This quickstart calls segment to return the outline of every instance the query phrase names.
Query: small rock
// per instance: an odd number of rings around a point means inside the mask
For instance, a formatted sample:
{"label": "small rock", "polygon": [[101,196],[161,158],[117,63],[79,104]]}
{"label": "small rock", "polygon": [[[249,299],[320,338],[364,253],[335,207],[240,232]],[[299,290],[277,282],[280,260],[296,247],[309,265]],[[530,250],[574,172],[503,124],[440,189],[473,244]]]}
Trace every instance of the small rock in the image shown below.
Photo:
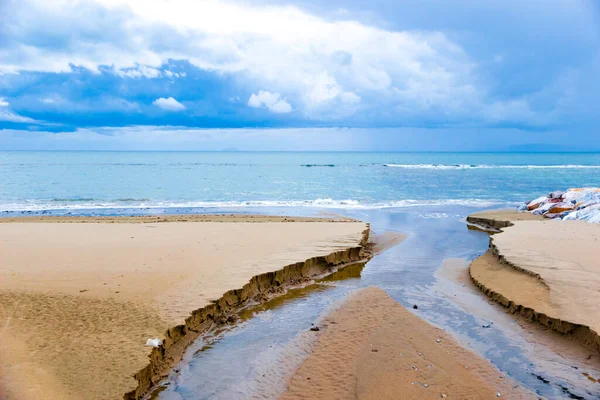
{"label": "small rock", "polygon": [[491,325],[491,323],[487,324],[482,325],[483,328],[491,328],[492,323]]}
{"label": "small rock", "polygon": [[447,395],[442,393],[440,396],[442,398],[447,398]]}
{"label": "small rock", "polygon": [[441,343],[441,339],[437,339],[436,341],[437,343]]}
{"label": "small rock", "polygon": [[413,305],[413,309],[418,309],[418,306],[417,305]]}
{"label": "small rock", "polygon": [[316,326],[312,327],[309,329],[312,331],[320,331],[320,328]]}
{"label": "small rock", "polygon": [[428,384],[424,384],[423,386],[424,388],[428,388],[430,386]]}
{"label": "small rock", "polygon": [[89,290],[85,289],[83,289],[78,292],[82,293],[86,292]]}
{"label": "small rock", "polygon": [[146,343],[146,346],[153,347],[157,347],[162,346],[163,342],[159,339],[157,338],[153,338],[155,339],[148,339]]}
{"label": "small rock", "polygon": [[499,391],[496,395],[496,397],[501,397],[501,393],[500,395]]}
{"label": "small rock", "polygon": [[415,370],[417,370],[417,367],[414,365],[411,367]]}
{"label": "small rock", "polygon": [[377,349],[373,349],[370,351],[374,352],[378,352],[378,350]]}

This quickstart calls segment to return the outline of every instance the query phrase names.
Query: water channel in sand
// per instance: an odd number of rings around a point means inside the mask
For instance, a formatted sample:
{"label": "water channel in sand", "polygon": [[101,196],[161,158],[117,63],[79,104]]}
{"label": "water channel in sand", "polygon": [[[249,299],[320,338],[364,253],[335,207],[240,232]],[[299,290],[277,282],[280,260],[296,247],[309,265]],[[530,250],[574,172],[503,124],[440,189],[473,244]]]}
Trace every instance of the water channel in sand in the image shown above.
{"label": "water channel in sand", "polygon": [[[308,354],[313,343],[309,328],[354,289],[372,285],[380,286],[393,298],[428,321],[452,333],[465,345],[486,357],[505,374],[541,396],[552,399],[565,398],[600,399],[600,384],[587,378],[600,376],[600,365],[597,354],[587,361],[589,351],[566,339],[507,313],[498,305],[490,303],[469,281],[466,272],[468,262],[484,252],[488,245],[488,234],[468,229],[462,219],[477,209],[465,207],[400,209],[338,211],[344,215],[370,222],[375,233],[390,230],[409,234],[404,242],[373,258],[364,268],[357,266],[305,288],[292,290],[285,296],[244,312],[240,323],[225,327],[198,341],[189,349],[184,360],[171,375],[162,390],[153,394],[154,398],[173,400],[276,398],[285,390],[287,380]],[[298,209],[274,209],[273,214],[298,214]],[[414,304],[418,304],[418,310],[412,310]]]}

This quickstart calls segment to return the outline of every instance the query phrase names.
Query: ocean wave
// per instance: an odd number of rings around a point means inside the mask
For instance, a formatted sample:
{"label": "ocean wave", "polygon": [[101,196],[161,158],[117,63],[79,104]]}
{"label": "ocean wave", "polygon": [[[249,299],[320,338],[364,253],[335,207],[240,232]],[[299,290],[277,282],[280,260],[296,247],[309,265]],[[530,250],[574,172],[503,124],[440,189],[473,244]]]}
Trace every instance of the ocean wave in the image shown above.
{"label": "ocean wave", "polygon": [[77,197],[73,198],[55,198],[50,201],[60,203],[77,202],[92,202],[96,200],[97,199],[91,198],[82,198]]}
{"label": "ocean wave", "polygon": [[242,201],[151,201],[144,199],[139,200],[131,199],[122,199],[111,201],[88,201],[74,202],[70,200],[63,203],[52,201],[48,202],[31,200],[20,203],[0,204],[0,212],[9,212],[61,210],[125,209],[174,209],[178,208],[211,209],[270,208],[294,208],[298,207],[311,208],[346,209],[357,209],[362,210],[415,207],[426,206],[455,206],[488,207],[503,205],[507,205],[507,201],[488,199],[439,199],[428,200],[410,199],[390,201],[371,202],[348,199],[344,200],[325,199],[303,200],[264,200]]}
{"label": "ocean wave", "polygon": [[479,169],[600,169],[600,165],[578,165],[574,164],[558,165],[492,165],[482,164],[478,165],[468,164],[384,164],[385,167],[409,169],[422,169],[445,170]]}
{"label": "ocean wave", "polygon": [[117,202],[121,202],[125,203],[132,202],[146,202],[150,201],[150,199],[144,198],[139,199],[133,198],[120,198],[115,200]]}

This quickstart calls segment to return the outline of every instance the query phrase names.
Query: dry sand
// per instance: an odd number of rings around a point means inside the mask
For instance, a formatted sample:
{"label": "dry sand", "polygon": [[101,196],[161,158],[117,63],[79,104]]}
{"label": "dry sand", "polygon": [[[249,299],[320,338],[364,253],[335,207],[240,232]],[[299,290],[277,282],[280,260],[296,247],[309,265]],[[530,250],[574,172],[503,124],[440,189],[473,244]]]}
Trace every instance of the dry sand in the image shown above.
{"label": "dry sand", "polygon": [[320,325],[321,331],[315,332],[319,337],[313,352],[298,370],[289,385],[287,392],[282,396],[282,400],[313,399],[371,399],[375,400],[392,399],[438,399],[446,397],[450,399],[492,399],[499,392],[503,398],[516,399],[536,398],[508,380],[487,361],[461,346],[452,336],[422,320],[388,297],[380,288],[371,287],[354,292],[343,305],[324,319]]}
{"label": "dry sand", "polygon": [[513,209],[497,209],[495,210],[489,210],[476,213],[469,215],[468,220],[479,219],[486,221],[495,223],[500,222],[505,222],[512,223],[516,221],[526,221],[533,220],[540,221],[546,219],[542,216],[536,215],[526,212],[519,212]]}
{"label": "dry sand", "polygon": [[513,209],[500,209],[498,210],[490,210],[472,214],[467,217],[467,221],[470,229],[476,229],[486,231],[490,233],[499,233],[504,228],[512,225],[513,222],[518,221],[526,221],[533,220],[537,221],[544,220],[544,216],[535,215],[530,213],[518,212]]}
{"label": "dry sand", "polygon": [[9,399],[118,399],[138,385],[132,375],[147,365],[150,348],[143,346],[149,337],[164,337],[166,329],[183,323],[192,311],[209,305],[229,290],[241,288],[254,276],[317,256],[323,256],[359,246],[367,227],[365,223],[336,220],[245,216],[177,216],[173,217],[123,218],[53,218],[17,219],[15,223],[0,223],[0,386],[0,394]]}
{"label": "dry sand", "polygon": [[471,264],[471,276],[477,284],[493,298],[508,307],[559,332],[573,335],[585,344],[600,350],[600,344],[597,333],[600,332],[600,314],[597,309],[600,302],[600,231],[600,225],[587,223],[583,221],[566,221],[542,219],[534,220],[515,220],[509,214],[499,215],[490,214],[492,218],[508,218],[512,225],[503,229],[502,233],[491,236],[491,250]]}

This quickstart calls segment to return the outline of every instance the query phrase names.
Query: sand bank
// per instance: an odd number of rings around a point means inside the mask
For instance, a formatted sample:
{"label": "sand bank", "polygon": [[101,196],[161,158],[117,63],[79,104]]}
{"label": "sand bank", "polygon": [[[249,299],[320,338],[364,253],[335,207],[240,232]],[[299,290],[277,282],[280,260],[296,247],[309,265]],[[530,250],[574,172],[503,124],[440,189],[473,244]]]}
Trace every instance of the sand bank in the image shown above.
{"label": "sand bank", "polygon": [[542,219],[532,220],[516,219],[529,214],[487,213],[472,216],[478,219],[487,219],[490,225],[506,223],[502,233],[490,237],[490,251],[472,263],[470,273],[476,284],[493,299],[507,307],[513,313],[517,312],[554,330],[574,337],[585,345],[600,351],[600,314],[597,309],[600,299],[600,225],[587,223],[583,221],[566,221]]}
{"label": "sand bank", "polygon": [[528,213],[524,213],[518,212],[513,209],[501,209],[499,210],[491,210],[472,214],[467,217],[467,222],[474,226],[490,232],[491,233],[497,233],[501,232],[501,229],[511,226],[516,221],[525,221],[532,220],[539,221],[544,220],[544,216],[535,215]]}
{"label": "sand bank", "polygon": [[452,336],[422,320],[394,301],[381,289],[371,287],[354,292],[342,306],[327,317],[320,324],[319,338],[313,352],[297,371],[282,399],[286,400],[301,399],[438,399],[446,397],[452,399],[474,399],[495,398],[498,392],[503,398],[518,399],[533,396],[508,380],[488,362],[460,345]]}
{"label": "sand bank", "polygon": [[[250,300],[261,301],[281,291],[283,285],[302,282],[331,270],[341,264],[360,260],[368,256],[363,250],[368,232],[366,224],[354,221],[252,216],[175,216],[171,217],[95,218],[53,218],[17,219],[16,223],[0,223],[0,372],[0,386],[8,399],[104,399],[137,398],[178,360],[186,345],[211,324],[227,318],[228,313]],[[145,347],[146,339],[156,336],[165,340],[164,347],[156,349]]]}

